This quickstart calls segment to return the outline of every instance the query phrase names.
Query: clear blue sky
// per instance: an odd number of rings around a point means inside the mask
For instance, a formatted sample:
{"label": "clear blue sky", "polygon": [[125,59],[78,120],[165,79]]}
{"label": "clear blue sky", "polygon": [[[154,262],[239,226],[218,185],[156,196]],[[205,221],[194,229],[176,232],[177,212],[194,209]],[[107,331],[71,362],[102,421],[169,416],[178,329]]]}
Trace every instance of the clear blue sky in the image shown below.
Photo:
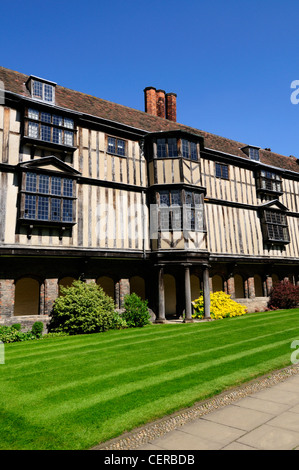
{"label": "clear blue sky", "polygon": [[299,105],[290,104],[291,82],[299,79],[299,0],[152,0],[114,0],[56,1],[17,0],[1,2],[0,11],[1,65],[26,74],[34,74],[54,81],[63,86],[144,111],[143,88],[150,86],[177,93],[177,117],[179,122],[213,133],[249,144],[270,148],[278,153],[299,156]]}

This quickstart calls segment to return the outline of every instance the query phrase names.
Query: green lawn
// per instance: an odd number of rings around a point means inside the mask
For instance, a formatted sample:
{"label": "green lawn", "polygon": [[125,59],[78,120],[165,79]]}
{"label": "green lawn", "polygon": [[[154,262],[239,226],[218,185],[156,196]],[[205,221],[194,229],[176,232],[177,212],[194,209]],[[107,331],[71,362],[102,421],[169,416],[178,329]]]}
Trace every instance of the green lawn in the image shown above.
{"label": "green lawn", "polygon": [[96,334],[24,342],[5,345],[5,364],[0,364],[0,449],[86,449],[142,424],[192,404],[254,377],[291,364],[290,357],[293,351],[290,347],[292,341],[299,338],[299,309],[293,310],[250,314],[240,317],[205,323],[153,325],[139,329],[133,329]]}

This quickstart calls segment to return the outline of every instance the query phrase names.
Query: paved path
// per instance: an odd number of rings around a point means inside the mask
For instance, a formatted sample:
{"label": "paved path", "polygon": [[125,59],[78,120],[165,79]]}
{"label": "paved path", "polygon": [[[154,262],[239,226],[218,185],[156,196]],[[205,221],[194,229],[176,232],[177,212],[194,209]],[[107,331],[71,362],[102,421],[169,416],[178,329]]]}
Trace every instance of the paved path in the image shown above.
{"label": "paved path", "polygon": [[253,393],[233,403],[203,416],[193,421],[178,427],[161,437],[152,439],[146,444],[135,449],[138,450],[247,450],[299,450],[299,374],[290,377],[284,381],[264,390]]}

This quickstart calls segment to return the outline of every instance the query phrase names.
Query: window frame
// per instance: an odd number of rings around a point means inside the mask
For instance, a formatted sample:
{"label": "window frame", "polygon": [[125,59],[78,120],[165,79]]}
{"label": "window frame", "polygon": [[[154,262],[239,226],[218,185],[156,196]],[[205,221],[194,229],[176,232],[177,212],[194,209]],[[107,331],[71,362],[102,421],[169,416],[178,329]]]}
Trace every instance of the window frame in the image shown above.
{"label": "window frame", "polygon": [[[182,232],[182,231],[187,232],[191,231],[196,232],[206,232],[206,227],[204,213],[204,196],[202,192],[194,191],[194,189],[180,188],[162,188],[156,192],[156,201],[158,208],[158,232],[173,232],[177,231]],[[168,198],[169,204],[161,205],[161,193],[168,194]],[[174,193],[179,193],[180,204],[172,204]],[[163,217],[165,221],[168,213],[168,223],[164,228],[162,218]],[[187,202],[187,193],[191,193],[191,201]],[[179,218],[176,219],[177,214],[180,214],[180,225],[176,225],[179,219]],[[201,211],[201,224],[198,223],[198,216]],[[200,200],[199,205],[196,201],[196,198]],[[192,224],[188,224],[190,220]]]}
{"label": "window frame", "polygon": [[[76,148],[76,135],[77,131],[74,119],[68,116],[55,112],[37,108],[33,106],[34,107],[26,107],[24,114],[24,120],[23,139],[31,141],[38,141],[41,145],[58,147],[73,150]],[[72,134],[72,144],[66,143],[66,137],[70,134]],[[35,128],[37,132],[30,135],[30,128]],[[61,138],[56,138],[54,134],[61,135]],[[47,131],[50,138],[45,138],[46,134]],[[45,117],[49,115],[49,118]],[[61,119],[61,125],[59,122]],[[72,123],[72,128],[70,124],[70,123]],[[33,117],[35,113],[35,117]]]}
{"label": "window frame", "polygon": [[[37,100],[46,103],[51,104],[55,104],[55,86],[50,83],[44,82],[44,81],[33,78],[31,80],[31,95],[34,100]],[[47,99],[46,98],[46,87],[50,87],[52,94],[52,98],[51,100]],[[36,94],[34,89],[36,84],[40,86],[41,88],[41,94]]]}
{"label": "window frame", "polygon": [[[262,229],[264,241],[273,245],[277,244],[281,244],[285,245],[290,243],[290,233],[289,231],[286,212],[278,209],[267,208],[263,210],[262,217]],[[275,239],[275,236],[271,236],[271,233],[279,233],[281,228],[283,236]],[[279,215],[280,221],[277,220]]]}
{"label": "window frame", "polygon": [[[120,157],[126,158],[128,155],[128,141],[122,138],[110,135],[106,135],[106,153]],[[115,151],[113,151],[109,150],[109,139],[114,139],[115,143],[114,142],[114,147]],[[118,152],[119,144],[119,142],[123,142],[124,144],[124,154]]]}
{"label": "window frame", "polygon": [[[218,178],[222,179],[229,180],[229,165],[224,163],[215,162],[215,177]],[[227,175],[226,177],[223,173],[224,167],[226,171],[227,169]],[[220,175],[217,175],[217,167],[220,171]]]}
{"label": "window frame", "polygon": [[[76,179],[70,175],[57,172],[48,172],[40,170],[30,169],[22,170],[19,194],[19,213],[18,218],[21,223],[42,226],[73,226],[76,222],[75,218],[76,212]],[[26,217],[26,200],[30,202],[30,198],[33,204],[34,216]],[[52,208],[59,200],[59,219],[53,218]],[[72,189],[71,193],[64,193],[64,186],[66,181],[72,181]],[[64,219],[64,211],[70,204],[72,209],[71,219]],[[35,186],[31,189],[27,185],[29,175],[35,176]],[[47,190],[43,189],[41,184],[42,178],[48,179]],[[40,217],[42,209],[47,208],[47,217]],[[57,191],[57,179],[60,179],[60,195]],[[53,187],[56,187],[56,194],[53,190]],[[56,185],[53,184],[56,178]],[[42,204],[43,199],[46,204]]]}
{"label": "window frame", "polygon": [[[277,173],[273,171],[269,171],[264,169],[261,169],[257,175],[257,190],[260,192],[265,193],[282,195],[283,194],[282,183],[282,177]],[[274,184],[278,184],[280,185],[280,189],[274,188]],[[271,183],[269,188],[268,186],[267,188],[267,183],[269,186],[269,182]],[[268,176],[268,175],[272,175],[273,176]],[[262,174],[265,173],[265,175]]]}
{"label": "window frame", "polygon": [[[178,137],[170,135],[166,136],[160,136],[155,139],[154,146],[155,144],[154,156],[156,160],[175,158],[183,158],[190,161],[195,162],[199,162],[200,153],[198,148],[198,144],[195,140],[184,137]],[[170,141],[176,140],[176,154],[172,151],[170,151]],[[196,158],[192,158],[193,153],[192,150],[192,146],[194,144],[196,153]],[[165,147],[165,151],[160,155],[159,147],[160,145]],[[187,143],[188,155],[186,155],[183,148],[185,144],[183,143]],[[164,141],[164,144],[159,144],[158,140],[159,141]],[[171,143],[172,148],[173,147],[174,143]]]}

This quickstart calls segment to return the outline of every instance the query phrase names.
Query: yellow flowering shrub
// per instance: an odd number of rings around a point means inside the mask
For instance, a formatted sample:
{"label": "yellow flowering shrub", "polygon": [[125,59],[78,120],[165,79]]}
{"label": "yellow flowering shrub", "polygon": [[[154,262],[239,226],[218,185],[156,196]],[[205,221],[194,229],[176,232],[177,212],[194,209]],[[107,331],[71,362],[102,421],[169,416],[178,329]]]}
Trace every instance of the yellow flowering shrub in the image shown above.
{"label": "yellow flowering shrub", "polygon": [[[211,318],[216,319],[221,319],[229,317],[241,316],[247,313],[247,308],[233,300],[229,295],[222,291],[217,291],[219,292],[210,293],[210,314]],[[200,297],[192,302],[194,308],[193,311],[193,318],[204,318],[204,302],[203,295],[200,295]]]}

